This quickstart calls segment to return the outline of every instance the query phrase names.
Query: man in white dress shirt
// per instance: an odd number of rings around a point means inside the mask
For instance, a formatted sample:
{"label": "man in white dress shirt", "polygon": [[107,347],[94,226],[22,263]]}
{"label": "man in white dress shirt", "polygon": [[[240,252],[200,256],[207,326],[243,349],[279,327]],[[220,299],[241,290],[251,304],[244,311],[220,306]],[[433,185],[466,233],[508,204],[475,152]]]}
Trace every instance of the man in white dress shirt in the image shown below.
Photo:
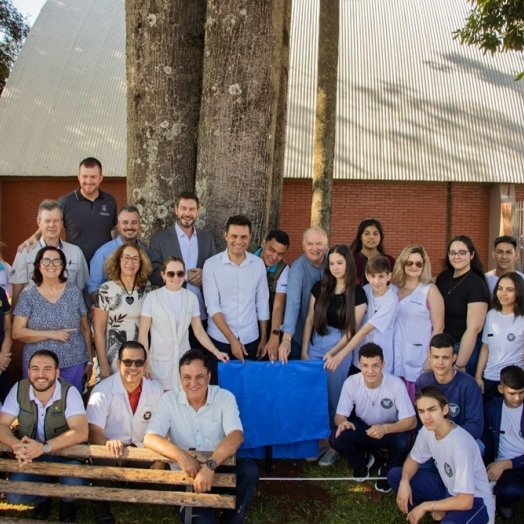
{"label": "man in white dress shirt", "polygon": [[263,354],[267,341],[270,315],[269,306],[269,292],[265,264],[260,258],[247,252],[251,236],[251,222],[246,216],[236,215],[228,219],[225,232],[225,239],[227,243],[227,249],[205,261],[203,272],[203,291],[208,314],[208,334],[218,349],[243,362],[245,358],[253,360]]}

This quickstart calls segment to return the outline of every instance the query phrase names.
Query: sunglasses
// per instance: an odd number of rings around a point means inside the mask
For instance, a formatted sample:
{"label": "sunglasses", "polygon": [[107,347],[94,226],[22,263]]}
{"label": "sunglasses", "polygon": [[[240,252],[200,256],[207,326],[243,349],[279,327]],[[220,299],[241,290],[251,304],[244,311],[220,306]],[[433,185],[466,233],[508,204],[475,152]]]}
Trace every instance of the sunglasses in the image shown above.
{"label": "sunglasses", "polygon": [[121,363],[127,368],[131,367],[134,363],[135,367],[140,368],[144,366],[145,362],[146,361],[141,359],[137,360],[125,359],[126,360],[121,360]]}
{"label": "sunglasses", "polygon": [[424,262],[419,261],[413,262],[415,261],[411,261],[407,260],[405,264],[406,267],[412,267],[413,265],[417,267],[418,268],[423,268],[424,266]]}
{"label": "sunglasses", "polygon": [[165,273],[168,278],[174,278],[175,276],[178,278],[182,278],[185,276],[186,272],[182,270],[178,270],[180,271],[168,271]]}

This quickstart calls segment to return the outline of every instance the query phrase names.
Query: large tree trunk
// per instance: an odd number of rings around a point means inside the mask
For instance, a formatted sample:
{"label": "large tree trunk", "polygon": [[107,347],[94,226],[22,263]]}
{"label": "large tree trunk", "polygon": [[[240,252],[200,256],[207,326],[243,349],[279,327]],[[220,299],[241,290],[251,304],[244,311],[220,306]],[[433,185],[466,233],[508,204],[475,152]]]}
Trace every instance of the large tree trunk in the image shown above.
{"label": "large tree trunk", "polygon": [[228,217],[235,214],[246,214],[253,221],[253,238],[258,242],[267,229],[277,226],[282,180],[282,169],[275,169],[275,156],[277,124],[281,92],[282,64],[287,65],[285,56],[284,33],[289,30],[289,18],[286,14],[289,0],[208,0],[207,8],[202,105],[199,132],[196,189],[201,199],[200,224],[213,234],[219,246],[223,246],[224,225]]}
{"label": "large tree trunk", "polygon": [[147,238],[157,230],[169,227],[173,221],[173,209],[176,194],[184,190],[194,190],[196,159],[196,140],[200,107],[203,55],[205,11],[205,0],[178,0],[166,1],[144,0],[126,0],[128,133],[127,138],[127,179],[128,201],[138,206],[142,216],[142,234]]}
{"label": "large tree trunk", "polygon": [[314,146],[313,183],[313,189],[311,213],[311,224],[323,227],[330,236],[333,175],[335,150],[336,110],[338,72],[339,16],[339,0],[320,0],[318,54],[318,68]]}

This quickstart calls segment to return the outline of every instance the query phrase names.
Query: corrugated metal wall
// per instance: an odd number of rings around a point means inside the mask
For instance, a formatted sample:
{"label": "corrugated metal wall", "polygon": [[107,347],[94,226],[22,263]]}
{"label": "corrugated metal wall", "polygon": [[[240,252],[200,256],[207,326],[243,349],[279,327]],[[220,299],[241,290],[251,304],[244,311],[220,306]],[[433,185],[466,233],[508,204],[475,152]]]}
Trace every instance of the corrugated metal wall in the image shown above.
{"label": "corrugated metal wall", "polygon": [[126,154],[126,110],[125,27],[124,0],[49,0],[44,6],[27,39],[0,102],[0,142],[6,150],[0,157],[0,176],[70,176],[76,174],[80,160],[87,156],[96,156],[102,161],[105,173],[114,176],[125,176]]}
{"label": "corrugated metal wall", "polygon": [[[524,82],[514,83],[514,77],[524,66],[523,54],[511,53],[485,57],[475,48],[462,46],[452,38],[452,32],[463,25],[469,8],[466,0],[398,0],[391,2],[376,0],[341,0],[340,24],[339,79],[335,178],[367,180],[412,180],[478,182],[524,182]],[[293,8],[291,61],[285,177],[311,177],[313,161],[314,110],[316,78],[316,52],[318,28],[318,0],[295,0]]]}

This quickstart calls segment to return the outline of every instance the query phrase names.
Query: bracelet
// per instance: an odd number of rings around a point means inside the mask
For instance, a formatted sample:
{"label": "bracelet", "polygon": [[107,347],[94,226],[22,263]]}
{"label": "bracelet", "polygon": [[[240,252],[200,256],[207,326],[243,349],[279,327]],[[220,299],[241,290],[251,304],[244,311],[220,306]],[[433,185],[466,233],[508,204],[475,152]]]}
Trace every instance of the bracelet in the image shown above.
{"label": "bracelet", "polygon": [[92,362],[87,362],[86,365],[89,366],[94,366],[94,363]]}
{"label": "bracelet", "polygon": [[282,342],[285,342],[289,344],[291,343],[291,339],[283,339]]}

